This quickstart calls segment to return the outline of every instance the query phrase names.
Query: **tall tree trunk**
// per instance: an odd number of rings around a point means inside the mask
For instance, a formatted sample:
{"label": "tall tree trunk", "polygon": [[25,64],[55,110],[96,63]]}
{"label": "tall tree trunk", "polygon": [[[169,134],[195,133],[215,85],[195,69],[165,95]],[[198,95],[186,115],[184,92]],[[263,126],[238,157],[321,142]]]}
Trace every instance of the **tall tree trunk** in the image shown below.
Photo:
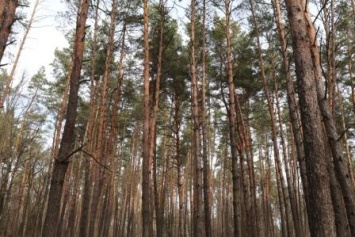
{"label": "tall tree trunk", "polygon": [[313,23],[307,10],[307,5],[304,6],[305,12],[304,11],[309,41],[309,45],[313,62],[314,70],[314,74],[319,107],[323,118],[322,120],[325,128],[333,160],[336,178],[340,185],[344,201],[351,234],[353,237],[355,234],[355,191],[352,185],[351,177],[346,167],[346,159],[344,156],[343,148],[339,140],[341,138],[337,131],[336,124],[332,111],[327,99],[324,87],[322,83],[322,73],[319,49],[316,39],[316,32]]}
{"label": "tall tree trunk", "polygon": [[[113,112],[111,120],[111,124],[112,130],[110,134],[110,140],[112,140],[112,144],[116,146],[119,123],[117,123],[117,119],[119,104],[121,100],[121,96],[123,77],[124,61],[125,53],[125,49],[126,29],[127,31],[126,24],[127,26],[126,20],[124,20],[122,32],[122,38],[120,48],[120,57],[118,67],[118,71],[116,92],[114,96],[114,101],[112,110]],[[119,212],[118,207],[117,191],[115,191],[113,195],[115,196],[114,203],[115,212],[114,215],[114,223],[113,236],[117,236],[119,228],[118,221],[119,223],[118,216]],[[118,190],[119,190],[117,186],[119,183],[121,177],[122,163],[122,159],[121,154],[124,153],[120,149],[118,156],[119,161],[114,161],[114,163],[119,170],[117,176],[117,178],[113,180],[114,186],[114,190]],[[121,191],[124,187],[121,183]],[[122,141],[120,146],[123,147]]]}
{"label": "tall tree trunk", "polygon": [[208,150],[208,131],[207,133],[208,127],[207,122],[206,99],[206,55],[206,0],[203,0],[203,14],[202,18],[203,23],[202,30],[202,92],[201,111],[202,147],[203,172],[203,181],[204,203],[204,213],[205,229],[206,237],[212,237],[211,208],[211,195],[210,188],[211,190],[210,173],[210,166]]}
{"label": "tall tree trunk", "polygon": [[51,180],[51,185],[49,195],[46,218],[45,217],[44,229],[42,235],[43,237],[50,236],[57,230],[58,221],[60,210],[61,198],[64,180],[67,170],[69,164],[69,160],[71,155],[75,136],[75,126],[77,114],[79,83],[83,58],[86,22],[89,8],[89,0],[82,0],[78,13],[76,29],[75,41],[73,52],[73,63],[71,71],[70,90],[66,118],[67,119],[65,124],[58,156],[54,161],[54,165]]}
{"label": "tall tree trunk", "polygon": [[193,157],[194,161],[193,166],[195,170],[194,173],[193,208],[193,228],[195,237],[202,236],[204,232],[203,223],[204,223],[203,219],[202,192],[202,170],[201,135],[200,130],[201,126],[200,121],[200,116],[198,96],[199,96],[198,81],[196,69],[195,36],[195,16],[196,12],[195,10],[196,4],[195,0],[191,0],[190,19],[191,24],[190,31],[190,65],[192,102],[192,115],[193,137],[193,142],[194,146],[193,153]]}
{"label": "tall tree trunk", "polygon": [[150,63],[149,50],[149,32],[148,25],[149,21],[148,16],[148,0],[144,0],[144,27],[143,31],[144,35],[144,67],[143,78],[144,82],[143,103],[143,156],[142,179],[142,219],[143,223],[142,234],[143,237],[153,237],[153,210],[151,205],[152,203],[152,194],[151,190],[152,184],[152,156],[150,156],[150,92],[149,81],[150,77],[149,73],[150,69],[149,61]]}
{"label": "tall tree trunk", "polygon": [[233,79],[233,64],[231,44],[230,25],[230,0],[224,0],[225,7],[225,11],[226,21],[225,31],[227,44],[226,53],[227,75],[229,94],[228,118],[229,126],[229,131],[231,151],[232,163],[232,169],[233,191],[233,209],[234,237],[241,237],[241,229],[239,215],[238,204],[239,194],[238,196],[239,191],[238,189],[240,180],[238,172],[238,156],[236,146],[236,111],[235,109],[237,105],[240,109],[239,103],[238,96],[235,95],[235,87]]}
{"label": "tall tree trunk", "polygon": [[[90,92],[90,110],[84,138],[84,144],[87,144],[87,152],[91,154],[94,150],[94,144],[93,133],[94,127],[97,108],[97,99],[95,79],[96,68],[97,48],[98,24],[99,8],[100,0],[96,0],[95,13],[93,35],[92,52],[91,59]],[[84,170],[84,183],[83,192],[81,200],[81,209],[79,223],[79,236],[84,237],[88,236],[88,224],[90,220],[90,201],[92,190],[92,186],[91,179],[93,181],[91,171],[92,173],[91,157],[85,153]]]}
{"label": "tall tree trunk", "polygon": [[[300,169],[300,173],[303,186],[303,191],[305,194],[305,201],[307,202],[308,189],[306,173],[306,169],[304,157],[305,157],[304,152],[302,133],[302,129],[300,125],[299,118],[299,111],[295,96],[295,91],[293,82],[291,78],[291,74],[289,64],[289,57],[287,47],[287,42],[283,25],[282,26],[282,21],[280,4],[279,0],[273,0],[273,7],[276,20],[277,30],[278,28],[279,39],[281,44],[282,56],[283,64],[286,75],[286,81],[287,99],[292,129],[293,138],[295,142],[296,148],[297,159],[299,164]],[[300,232],[299,235],[305,235],[305,232]],[[296,229],[298,225],[296,222],[295,227]],[[297,235],[298,230],[296,230]],[[305,231],[305,228],[302,229]]]}
{"label": "tall tree trunk", "polygon": [[[159,2],[160,26],[159,35],[158,58],[157,72],[156,79],[152,81],[155,82],[154,88],[152,90],[152,100],[150,115],[150,121],[149,129],[150,127],[149,136],[149,159],[153,161],[154,171],[154,181],[155,197],[156,221],[156,225],[157,237],[163,237],[164,221],[164,207],[162,202],[160,201],[162,197],[158,194],[158,190],[156,178],[157,173],[156,166],[156,158],[157,158],[155,153],[156,149],[156,142],[157,134],[156,136],[157,125],[156,123],[159,104],[160,86],[162,74],[163,59],[164,43],[165,13],[165,1],[161,0]],[[165,138],[164,135],[163,142]],[[165,150],[165,147],[162,148]]]}
{"label": "tall tree trunk", "polygon": [[304,14],[304,7],[299,0],[285,0],[292,34],[294,58],[296,66],[296,72],[298,87],[299,103],[300,107],[304,141],[305,159],[307,173],[308,189],[308,204],[307,208],[309,220],[310,230],[312,236],[336,236],[334,214],[332,206],[331,195],[329,186],[330,182],[329,173],[327,169],[329,160],[326,148],[326,135],[322,125],[322,116],[318,105],[317,90],[315,71],[313,64],[312,53],[310,49],[310,40],[307,30],[307,20]]}

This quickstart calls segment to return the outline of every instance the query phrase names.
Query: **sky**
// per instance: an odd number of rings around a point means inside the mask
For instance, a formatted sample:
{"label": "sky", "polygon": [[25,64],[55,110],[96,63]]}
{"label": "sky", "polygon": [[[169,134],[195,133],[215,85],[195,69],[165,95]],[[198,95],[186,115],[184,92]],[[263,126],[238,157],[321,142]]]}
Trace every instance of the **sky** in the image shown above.
{"label": "sky", "polygon": [[[19,78],[24,72],[26,77],[30,77],[37,72],[41,66],[45,66],[47,74],[50,75],[51,68],[50,70],[49,64],[54,60],[54,52],[56,48],[62,48],[68,45],[63,32],[60,32],[59,27],[60,26],[59,19],[56,17],[59,11],[65,11],[66,7],[64,1],[52,0],[41,0],[35,17],[36,21],[34,22],[24,46],[24,48],[20,58],[18,66],[16,70],[15,78]],[[23,36],[23,28],[15,28],[17,42],[16,46],[8,47],[5,52],[7,55],[12,54],[12,57],[3,58],[2,63],[8,63],[7,69],[10,71],[21,40]],[[35,0],[28,0],[31,6],[22,10],[27,14],[27,19],[29,19],[34,6]]]}

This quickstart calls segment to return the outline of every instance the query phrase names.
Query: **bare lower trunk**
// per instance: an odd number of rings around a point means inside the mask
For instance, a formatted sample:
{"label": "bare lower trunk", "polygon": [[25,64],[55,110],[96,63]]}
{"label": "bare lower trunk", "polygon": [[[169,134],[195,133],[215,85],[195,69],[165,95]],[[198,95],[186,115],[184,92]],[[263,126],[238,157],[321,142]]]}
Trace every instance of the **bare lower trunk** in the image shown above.
{"label": "bare lower trunk", "polygon": [[52,231],[57,229],[59,222],[59,215],[61,207],[61,197],[62,195],[65,176],[68,168],[69,163],[67,162],[60,162],[56,160],[54,163],[51,181],[51,187],[50,189],[48,202],[50,201],[52,202],[48,203],[46,218],[44,225],[43,235],[41,236],[45,237],[50,235],[45,234],[47,231],[53,233]]}

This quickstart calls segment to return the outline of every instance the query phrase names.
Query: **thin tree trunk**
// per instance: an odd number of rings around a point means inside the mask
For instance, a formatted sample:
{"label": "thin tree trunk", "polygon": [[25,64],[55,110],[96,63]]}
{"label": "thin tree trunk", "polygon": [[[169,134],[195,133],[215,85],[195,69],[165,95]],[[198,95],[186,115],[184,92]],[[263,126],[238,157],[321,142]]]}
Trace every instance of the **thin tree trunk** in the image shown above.
{"label": "thin tree trunk", "polygon": [[272,205],[272,193],[271,168],[272,164],[271,166],[270,152],[269,145],[267,145],[269,141],[268,135],[265,135],[266,155],[266,159],[265,176],[266,174],[265,183],[265,195],[266,211],[267,217],[266,215],[267,221],[267,230],[269,233],[271,237],[276,236],[275,231],[274,221],[275,219],[273,212]]}
{"label": "thin tree trunk", "polygon": [[[10,227],[9,225],[9,229],[16,227],[17,227],[18,232],[16,233],[19,234],[21,230],[20,226],[21,208],[24,214],[25,213],[25,209],[28,209],[28,207],[23,205],[25,200],[26,185],[28,182],[30,170],[30,162],[31,161],[27,160],[25,162],[24,169],[22,173],[22,181],[20,187],[19,196],[18,212],[15,213],[14,220],[14,225]],[[19,159],[21,155],[19,151],[23,151],[20,147],[24,139],[24,133],[26,130],[25,126],[26,127],[29,121],[28,117],[30,109],[31,109],[37,95],[38,89],[36,89],[36,90],[30,101],[26,107],[24,111],[19,133],[17,136],[15,144],[14,149],[13,148],[16,157],[17,156],[19,161]],[[17,231],[13,230],[12,230],[14,234]],[[15,173],[13,170],[13,174],[15,175]]]}
{"label": "thin tree trunk", "polygon": [[238,208],[239,190],[238,190],[240,179],[238,172],[238,158],[236,146],[236,112],[235,107],[240,108],[238,97],[235,93],[235,87],[233,77],[233,64],[231,44],[230,25],[230,0],[224,0],[225,8],[226,22],[225,31],[227,44],[226,53],[227,75],[229,94],[229,108],[228,113],[229,131],[231,151],[232,161],[232,165],[233,199],[233,216],[234,232],[233,236],[237,237],[241,237],[241,230],[239,214],[240,210]]}
{"label": "thin tree trunk", "polygon": [[[157,175],[157,164],[156,153],[155,155],[153,164],[154,166],[154,184],[155,200],[156,222],[156,236],[158,237],[162,237],[164,236],[164,232],[165,226],[164,222],[165,204],[167,196],[166,197],[167,186],[168,180],[167,182],[168,176],[169,159],[167,156],[168,151],[167,150],[167,142],[169,145],[168,136],[166,130],[164,130],[161,147],[162,146],[161,156],[163,165],[163,168],[161,180],[160,184],[158,184]],[[169,187],[169,189],[173,189],[171,188]]]}
{"label": "thin tree trunk", "polygon": [[175,136],[175,143],[176,151],[175,158],[177,165],[177,186],[179,201],[179,215],[177,237],[185,237],[186,235],[185,226],[186,228],[185,215],[185,208],[186,204],[185,201],[184,188],[185,190],[184,181],[184,169],[185,165],[182,159],[183,159],[181,152],[181,142],[180,135],[181,121],[180,116],[181,103],[179,99],[177,86],[174,87],[173,106],[173,120],[174,122],[173,129]]}
{"label": "thin tree trunk", "polygon": [[151,191],[152,183],[152,156],[150,156],[150,127],[150,94],[149,81],[150,77],[149,73],[150,69],[149,61],[150,63],[149,50],[149,32],[148,25],[149,21],[148,16],[148,0],[144,0],[144,13],[143,11],[144,19],[144,30],[143,28],[144,36],[144,67],[143,78],[144,82],[143,105],[143,156],[142,179],[142,219],[143,223],[142,230],[142,237],[153,237],[153,210],[151,206],[152,200],[152,195]]}
{"label": "thin tree trunk", "polygon": [[211,193],[210,188],[211,190],[210,173],[210,166],[208,150],[208,135],[207,133],[208,127],[206,119],[207,115],[206,106],[206,85],[207,87],[206,80],[206,0],[203,0],[203,13],[202,39],[202,99],[201,104],[202,104],[201,108],[202,142],[202,149],[203,171],[203,181],[204,203],[204,211],[205,231],[206,237],[212,237],[211,209]]}
{"label": "thin tree trunk", "polygon": [[[154,171],[153,173],[155,182],[154,180],[155,197],[156,221],[156,225],[157,237],[163,237],[164,221],[164,208],[163,204],[159,200],[159,195],[157,191],[158,187],[157,188],[156,173],[156,157],[155,153],[156,147],[156,136],[157,125],[156,123],[159,104],[160,86],[162,74],[164,43],[165,13],[165,4],[163,0],[160,0],[159,5],[160,23],[159,42],[158,57],[157,74],[154,87],[152,91],[152,108],[150,112],[150,117],[149,146],[149,160],[153,160]],[[162,148],[165,150],[165,147]],[[150,210],[153,211],[153,208]]]}
{"label": "thin tree trunk", "polygon": [[348,139],[348,135],[346,131],[347,130],[347,126],[345,118],[345,112],[343,98],[341,94],[340,92],[339,94],[339,88],[337,88],[338,92],[337,94],[338,96],[339,105],[341,109],[341,118],[342,128],[344,132],[343,141],[345,147],[347,160],[347,167],[350,177],[351,182],[352,180],[352,187],[355,188],[355,179],[352,168],[352,153],[351,153],[349,144]]}
{"label": "thin tree trunk", "polygon": [[196,4],[195,0],[191,0],[190,19],[191,24],[190,31],[190,71],[191,75],[192,111],[193,140],[194,147],[193,152],[194,164],[193,166],[195,170],[194,173],[193,209],[193,228],[194,232],[193,236],[197,237],[202,236],[204,232],[203,224],[204,224],[203,218],[202,193],[202,168],[201,137],[200,130],[201,126],[200,122],[199,103],[198,99],[199,93],[198,86],[198,82],[196,70],[195,35],[195,16],[196,12],[195,10]]}
{"label": "thin tree trunk", "polygon": [[[24,205],[24,211],[21,217],[21,227],[23,227],[19,229],[18,236],[22,236],[23,237],[28,236],[27,231],[27,225],[29,221],[29,219],[30,207],[29,209],[31,198],[31,191],[33,183],[33,177],[30,177],[34,175],[34,164],[30,164],[33,166],[31,167],[29,167],[28,174],[28,184],[27,191],[25,196]],[[41,196],[45,194],[43,192],[39,192],[38,196],[38,199],[41,200]],[[35,226],[34,229],[34,231],[32,233],[34,234],[38,227],[39,226]],[[38,213],[42,213],[39,211],[42,209],[38,208]],[[40,205],[36,205],[37,207]],[[36,203],[38,204],[39,201]]]}
{"label": "thin tree trunk", "polygon": [[[304,234],[302,234],[301,222],[300,221],[300,216],[298,212],[296,200],[293,190],[293,183],[291,180],[290,172],[289,167],[289,161],[286,148],[286,143],[284,135],[284,133],[281,121],[281,111],[282,113],[280,106],[279,97],[277,96],[278,92],[278,87],[276,79],[275,70],[275,62],[273,58],[271,63],[272,67],[274,84],[275,92],[276,96],[275,97],[276,101],[277,115],[279,122],[280,139],[281,141],[282,149],[284,160],[285,171],[287,183],[288,192],[292,215],[293,225],[296,237],[297,236],[304,236]],[[287,201],[286,199],[285,202]]]}

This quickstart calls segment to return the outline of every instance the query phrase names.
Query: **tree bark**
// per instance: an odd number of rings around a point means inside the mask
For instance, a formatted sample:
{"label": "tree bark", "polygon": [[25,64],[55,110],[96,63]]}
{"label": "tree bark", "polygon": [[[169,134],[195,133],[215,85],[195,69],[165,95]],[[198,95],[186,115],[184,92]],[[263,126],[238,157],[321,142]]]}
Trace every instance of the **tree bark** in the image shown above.
{"label": "tree bark", "polygon": [[202,90],[201,113],[202,119],[201,117],[202,141],[202,149],[203,171],[203,181],[204,203],[204,213],[205,229],[206,237],[212,237],[211,208],[211,193],[210,188],[211,190],[210,173],[210,166],[208,150],[208,133],[207,131],[208,127],[207,123],[206,98],[206,85],[207,87],[206,80],[206,0],[203,0],[203,14],[202,18],[203,23],[202,36]]}
{"label": "tree bark", "polygon": [[89,0],[82,0],[78,13],[76,29],[75,42],[73,52],[73,63],[71,71],[70,88],[66,118],[67,118],[64,129],[58,156],[54,161],[54,165],[52,173],[47,210],[47,212],[44,224],[44,229],[42,235],[44,237],[50,236],[57,231],[58,220],[60,211],[61,197],[63,188],[64,180],[67,170],[75,136],[75,126],[77,114],[79,83],[83,58],[85,34],[85,25],[89,8]]}
{"label": "tree bark", "polygon": [[143,103],[143,116],[144,120],[143,125],[143,156],[142,179],[142,218],[143,224],[142,233],[142,237],[153,237],[153,209],[151,205],[152,201],[152,194],[151,190],[152,184],[152,156],[150,156],[150,115],[150,90],[149,81],[150,77],[149,73],[150,69],[149,61],[150,63],[149,50],[149,32],[148,25],[149,21],[148,16],[148,0],[144,0],[144,30],[143,28],[144,36],[144,67],[143,78],[144,82]]}
{"label": "tree bark", "polygon": [[[157,72],[156,79],[151,82],[154,82],[151,97],[152,97],[151,102],[149,133],[149,159],[153,161],[154,173],[153,171],[154,179],[154,184],[155,194],[154,201],[155,199],[156,219],[156,225],[157,237],[163,237],[164,221],[164,204],[162,195],[159,195],[158,191],[156,174],[157,170],[156,163],[156,158],[157,158],[155,153],[156,149],[157,129],[157,115],[159,106],[160,90],[160,86],[163,68],[163,52],[165,47],[164,44],[164,39],[165,17],[166,14],[165,9],[165,5],[164,1],[160,0],[159,4],[160,24],[159,35],[158,58]],[[166,140],[164,135],[163,141]],[[163,147],[165,143],[163,142]],[[165,150],[165,147],[162,148]]]}
{"label": "tree bark", "polygon": [[193,156],[194,162],[193,166],[195,170],[194,173],[193,210],[193,215],[194,237],[203,236],[204,231],[203,224],[204,224],[203,219],[202,190],[202,168],[201,137],[200,128],[201,130],[200,116],[198,96],[199,96],[198,82],[196,70],[195,35],[195,16],[196,12],[195,10],[196,4],[195,0],[191,0],[190,19],[191,24],[190,31],[190,66],[192,102],[192,115],[193,137],[193,145],[194,143]]}
{"label": "tree bark", "polygon": [[327,169],[329,160],[326,150],[325,132],[322,125],[322,116],[318,104],[316,78],[315,79],[312,55],[310,48],[310,39],[307,30],[307,21],[304,14],[304,6],[297,0],[285,0],[293,41],[293,49],[298,87],[298,91],[304,142],[305,157],[309,190],[307,211],[308,211],[311,236],[336,236],[334,216],[329,185],[330,183],[329,174]]}
{"label": "tree bark", "polygon": [[241,229],[239,217],[238,202],[239,197],[238,193],[239,193],[238,189],[240,180],[238,172],[238,156],[236,146],[236,136],[237,138],[236,129],[236,112],[235,108],[237,105],[240,109],[238,98],[235,94],[235,87],[233,77],[233,64],[231,44],[230,27],[230,0],[224,0],[225,7],[225,11],[226,21],[225,31],[227,44],[226,53],[227,75],[229,94],[229,107],[228,114],[229,130],[230,142],[232,165],[232,171],[233,193],[233,216],[234,232],[234,236],[237,237],[241,236]]}
{"label": "tree bark", "polygon": [[316,87],[319,108],[323,117],[322,121],[325,127],[326,133],[332,156],[336,178],[340,185],[345,205],[345,209],[347,214],[348,222],[352,236],[355,236],[355,191],[352,185],[352,181],[346,166],[346,159],[339,139],[341,138],[337,131],[336,124],[332,111],[331,104],[333,103],[328,103],[324,87],[322,83],[322,73],[319,49],[316,40],[316,32],[313,23],[307,10],[307,6],[305,4],[305,16],[308,36],[310,40],[309,45],[313,62]]}
{"label": "tree bark", "polygon": [[[95,81],[97,50],[98,23],[98,21],[100,0],[96,1],[95,11],[92,48],[91,61],[90,84],[90,110],[87,124],[84,139],[84,144],[87,144],[87,151],[90,155],[94,150],[95,145],[94,144],[95,139],[93,138],[94,130],[95,119],[97,110],[97,101],[96,97],[98,97],[96,91],[97,86]],[[81,200],[81,209],[79,223],[79,236],[84,237],[88,236],[88,224],[90,220],[90,205],[92,190],[92,185],[91,181],[93,180],[92,167],[91,157],[85,153],[85,159],[83,167],[84,169],[84,183],[83,192]]]}
{"label": "tree bark", "polygon": [[[303,186],[303,191],[305,194],[305,201],[307,202],[308,189],[306,173],[304,148],[303,147],[302,129],[300,125],[299,118],[299,111],[295,96],[295,92],[294,85],[291,78],[291,74],[289,64],[289,57],[287,47],[287,42],[283,25],[282,26],[282,21],[280,4],[279,0],[275,0],[271,3],[273,3],[274,15],[275,15],[279,38],[281,45],[282,56],[283,64],[286,75],[286,82],[287,98],[289,114],[292,128],[292,132],[294,141],[296,146],[296,154],[300,169],[300,173]],[[292,207],[293,200],[291,200],[291,208],[293,209],[295,230],[296,236],[305,235],[305,228],[302,228],[302,220],[295,220],[296,216],[295,217],[296,212],[295,207]],[[292,191],[288,191],[290,192],[290,199],[295,199],[293,197]]]}
{"label": "tree bark", "polygon": [[8,38],[10,34],[12,25],[16,21],[16,17],[15,15],[16,9],[18,6],[18,0],[4,0],[0,5],[0,62],[1,62],[5,49],[7,45]]}

